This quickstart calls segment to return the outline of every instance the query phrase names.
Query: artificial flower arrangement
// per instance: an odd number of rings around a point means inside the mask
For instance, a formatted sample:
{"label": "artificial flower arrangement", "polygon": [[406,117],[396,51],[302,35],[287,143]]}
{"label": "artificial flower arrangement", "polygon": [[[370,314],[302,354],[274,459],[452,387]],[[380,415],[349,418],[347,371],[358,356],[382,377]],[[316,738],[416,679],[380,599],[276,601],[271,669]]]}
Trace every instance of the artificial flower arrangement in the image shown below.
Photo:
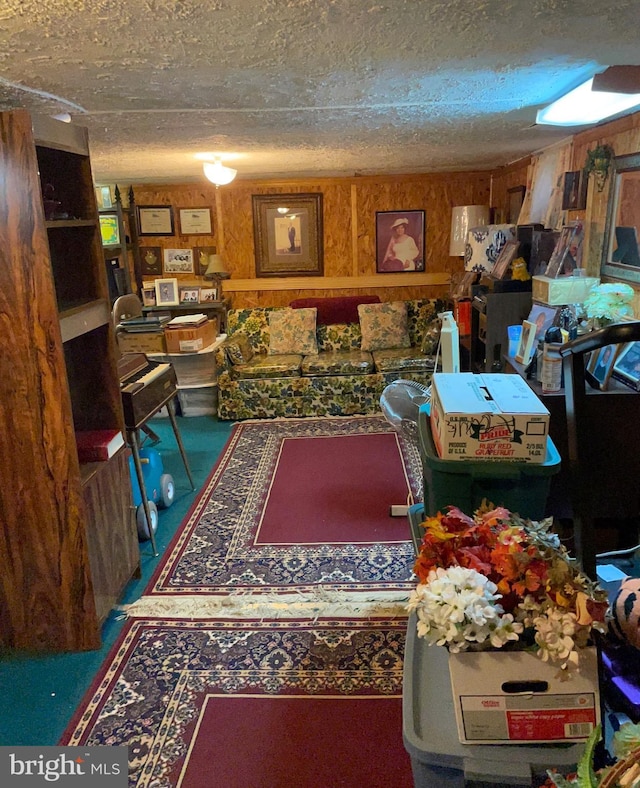
{"label": "artificial flower arrangement", "polygon": [[579,667],[578,649],[588,645],[593,631],[605,632],[604,620],[608,605],[606,592],[582,573],[551,529],[552,519],[537,522],[524,519],[504,508],[496,508],[484,503],[471,517],[454,506],[422,522],[425,532],[414,569],[418,584],[409,597],[408,610],[416,612],[418,636],[426,639],[428,643],[445,646],[452,652],[500,649],[533,650],[544,661],[555,663],[562,669],[561,676],[567,677],[570,669]]}
{"label": "artificial flower arrangement", "polygon": [[632,303],[634,295],[633,287],[623,283],[606,283],[597,285],[591,289],[584,302],[584,306],[587,317],[613,322],[619,321],[625,318],[633,317],[633,308]]}

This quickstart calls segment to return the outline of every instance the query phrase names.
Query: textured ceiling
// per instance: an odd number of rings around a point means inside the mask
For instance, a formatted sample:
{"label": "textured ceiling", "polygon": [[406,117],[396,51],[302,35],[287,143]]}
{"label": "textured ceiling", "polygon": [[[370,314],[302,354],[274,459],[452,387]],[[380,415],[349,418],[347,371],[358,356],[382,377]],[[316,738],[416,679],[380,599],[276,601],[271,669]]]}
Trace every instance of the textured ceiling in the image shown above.
{"label": "textured ceiling", "polygon": [[273,178],[482,169],[508,163],[576,131],[535,126],[535,110],[608,65],[640,63],[638,0],[351,0],[2,0],[0,7],[0,108],[24,107],[45,114],[70,113],[73,121],[88,126],[96,182],[184,182],[204,179],[196,152],[222,153],[224,162],[238,169],[240,178]]}

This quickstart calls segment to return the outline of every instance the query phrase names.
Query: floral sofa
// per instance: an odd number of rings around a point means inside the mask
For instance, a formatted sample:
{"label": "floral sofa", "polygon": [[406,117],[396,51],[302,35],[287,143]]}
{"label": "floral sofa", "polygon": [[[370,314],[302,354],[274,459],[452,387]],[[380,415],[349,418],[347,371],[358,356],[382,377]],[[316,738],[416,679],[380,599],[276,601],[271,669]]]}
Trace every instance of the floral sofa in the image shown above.
{"label": "floral sofa", "polygon": [[378,297],[345,297],[293,301],[291,307],[264,307],[230,310],[227,315],[227,338],[216,351],[218,378],[218,418],[224,420],[260,418],[364,414],[380,411],[380,397],[386,385],[400,378],[429,384],[433,368],[432,346],[427,340],[432,331],[428,332],[443,304],[434,300],[415,300],[380,303]]}

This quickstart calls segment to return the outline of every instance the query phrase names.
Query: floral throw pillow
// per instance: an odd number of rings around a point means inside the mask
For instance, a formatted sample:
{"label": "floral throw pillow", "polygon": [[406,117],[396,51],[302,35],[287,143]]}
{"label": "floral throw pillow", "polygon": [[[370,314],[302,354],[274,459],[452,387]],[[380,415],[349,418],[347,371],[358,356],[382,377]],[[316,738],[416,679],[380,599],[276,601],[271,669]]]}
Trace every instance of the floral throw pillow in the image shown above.
{"label": "floral throw pillow", "polygon": [[228,361],[233,365],[245,364],[251,361],[254,355],[249,338],[244,334],[240,332],[229,338],[225,344],[225,351]]}
{"label": "floral throw pillow", "polygon": [[411,347],[410,338],[408,330],[407,309],[406,303],[402,301],[376,304],[362,304],[358,306],[358,310],[362,337],[361,350],[366,351]]}
{"label": "floral throw pillow", "polygon": [[279,310],[275,310],[269,314],[269,355],[296,354],[306,355],[318,353],[316,334],[316,324],[317,308],[304,308],[298,309],[286,308]]}

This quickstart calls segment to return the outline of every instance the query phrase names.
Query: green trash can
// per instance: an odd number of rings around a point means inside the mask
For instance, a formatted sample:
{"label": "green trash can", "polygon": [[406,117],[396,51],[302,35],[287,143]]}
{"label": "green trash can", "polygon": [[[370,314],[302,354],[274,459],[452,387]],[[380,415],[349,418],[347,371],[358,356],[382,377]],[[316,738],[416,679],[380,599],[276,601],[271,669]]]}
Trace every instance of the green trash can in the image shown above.
{"label": "green trash can", "polygon": [[530,463],[517,461],[445,460],[439,458],[433,440],[430,422],[430,404],[420,406],[418,417],[418,445],[423,468],[424,482],[424,509],[427,516],[434,515],[450,506],[457,506],[466,514],[471,515],[482,503],[483,499],[533,520],[541,520],[544,516],[552,476],[560,471],[561,461],[560,456],[551,438],[547,437],[547,455],[544,463]]}

